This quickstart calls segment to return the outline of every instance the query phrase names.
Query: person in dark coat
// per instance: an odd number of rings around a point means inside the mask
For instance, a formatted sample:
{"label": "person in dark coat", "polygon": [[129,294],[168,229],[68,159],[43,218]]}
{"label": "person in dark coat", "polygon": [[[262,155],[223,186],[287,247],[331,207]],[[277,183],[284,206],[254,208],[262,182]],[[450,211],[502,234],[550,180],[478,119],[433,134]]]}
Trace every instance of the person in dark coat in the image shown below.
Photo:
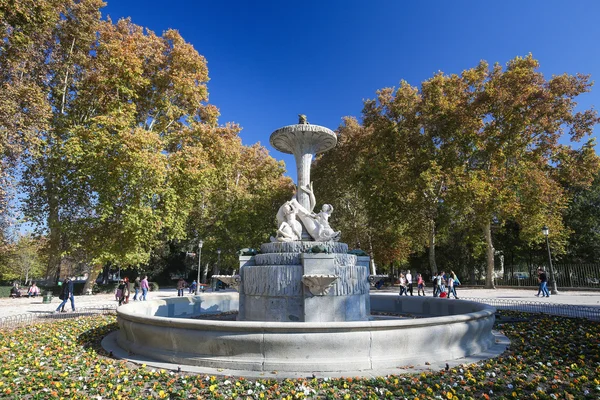
{"label": "person in dark coat", "polygon": [[71,302],[72,311],[75,312],[74,293],[74,289],[73,278],[67,278],[63,283],[61,293],[58,297],[63,301],[59,305],[55,312],[65,312],[64,308],[69,298]]}

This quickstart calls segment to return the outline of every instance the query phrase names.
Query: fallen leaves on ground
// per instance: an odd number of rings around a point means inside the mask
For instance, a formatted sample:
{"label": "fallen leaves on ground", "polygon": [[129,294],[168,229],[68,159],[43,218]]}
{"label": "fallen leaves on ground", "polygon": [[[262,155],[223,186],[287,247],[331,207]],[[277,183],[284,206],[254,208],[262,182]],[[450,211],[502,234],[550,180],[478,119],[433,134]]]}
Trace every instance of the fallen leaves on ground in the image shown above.
{"label": "fallen leaves on ground", "polygon": [[[115,316],[98,315],[27,326],[14,330],[0,330],[0,397],[19,399],[76,398],[121,399],[139,398],[180,399],[379,399],[383,398],[416,399],[596,399],[600,397],[600,324],[592,321],[503,311],[501,315],[518,318],[515,322],[496,325],[511,341],[511,345],[501,357],[441,371],[370,378],[270,379],[249,379],[187,374],[135,365],[110,358],[99,346],[104,335],[118,328]],[[431,349],[423,349],[423,361],[434,361],[436,348],[434,343]]]}

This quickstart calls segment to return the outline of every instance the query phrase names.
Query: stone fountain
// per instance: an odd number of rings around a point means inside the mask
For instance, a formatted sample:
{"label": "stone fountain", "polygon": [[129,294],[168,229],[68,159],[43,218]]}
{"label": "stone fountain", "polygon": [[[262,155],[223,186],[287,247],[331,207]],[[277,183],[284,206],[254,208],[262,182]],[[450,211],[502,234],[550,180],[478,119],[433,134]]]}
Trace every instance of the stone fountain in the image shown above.
{"label": "stone fountain", "polygon": [[297,164],[298,179],[296,195],[282,206],[277,214],[278,228],[276,236],[271,237],[271,242],[261,245],[261,253],[254,256],[240,258],[239,321],[295,321],[308,322],[363,321],[369,319],[368,257],[362,257],[360,263],[357,256],[348,254],[348,245],[339,242],[340,234],[332,229],[328,221],[333,208],[327,203],[317,215],[313,212],[316,202],[310,181],[311,163],[314,155],[332,149],[338,141],[335,133],[328,128],[309,124],[302,115],[298,124],[282,127],[271,134],[270,141],[273,147],[283,152],[293,154]]}
{"label": "stone fountain", "polygon": [[[255,371],[262,376],[267,371],[280,377],[306,376],[307,373],[350,376],[397,373],[402,365],[425,363],[424,349],[435,339],[438,351],[433,362],[448,361],[484,352],[494,346],[495,337],[492,333],[495,310],[487,305],[461,300],[451,300],[428,297],[400,297],[394,294],[369,295],[369,258],[348,254],[348,246],[339,241],[341,234],[330,226],[331,205],[325,204],[318,213],[313,212],[316,202],[310,179],[310,167],[314,154],[334,148],[337,136],[328,128],[309,124],[302,115],[299,123],[281,128],[272,133],[270,140],[275,149],[295,155],[298,171],[297,194],[281,206],[277,214],[278,228],[270,242],[261,245],[260,253],[240,255],[240,275],[214,276],[237,290],[133,303],[117,308],[119,332],[106,338],[102,345],[118,357],[163,368],[170,362],[173,369],[188,368],[197,372],[252,376]],[[374,319],[369,315],[373,310],[388,314],[410,314],[420,319],[393,318]],[[237,320],[210,320],[205,315],[233,315],[237,310]]]}

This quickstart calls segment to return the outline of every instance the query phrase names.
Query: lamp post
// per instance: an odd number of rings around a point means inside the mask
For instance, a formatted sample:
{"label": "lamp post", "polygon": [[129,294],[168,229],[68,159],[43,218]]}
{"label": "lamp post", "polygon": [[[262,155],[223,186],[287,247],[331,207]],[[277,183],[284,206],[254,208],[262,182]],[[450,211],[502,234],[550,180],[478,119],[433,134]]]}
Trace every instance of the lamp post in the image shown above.
{"label": "lamp post", "polygon": [[552,263],[551,254],[548,237],[549,235],[549,229],[545,224],[542,229],[542,233],[543,233],[546,239],[548,253],[549,261],[550,275],[552,283],[551,294],[556,295],[554,294],[558,294],[557,285],[556,280],[554,276],[554,271]]}
{"label": "lamp post", "polygon": [[200,281],[201,261],[201,252],[203,244],[203,240],[199,240],[198,247],[199,251],[198,252],[198,262],[197,283],[195,292],[195,296],[199,294],[200,285]]}
{"label": "lamp post", "polygon": [[212,285],[213,291],[218,291],[218,279],[213,276],[218,275],[220,274],[219,269],[221,249],[219,248],[217,251],[218,258],[217,262],[213,267],[213,272]]}
{"label": "lamp post", "polygon": [[218,258],[217,265],[217,275],[220,275],[220,259],[221,249],[219,249],[221,248],[217,249]]}

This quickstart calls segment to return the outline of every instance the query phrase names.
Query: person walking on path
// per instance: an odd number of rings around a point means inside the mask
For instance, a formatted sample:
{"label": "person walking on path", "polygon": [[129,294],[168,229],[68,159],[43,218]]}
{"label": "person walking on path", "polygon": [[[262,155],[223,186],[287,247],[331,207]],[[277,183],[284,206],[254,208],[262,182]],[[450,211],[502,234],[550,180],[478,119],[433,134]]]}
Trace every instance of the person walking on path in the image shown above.
{"label": "person walking on path", "polygon": [[126,280],[121,279],[118,286],[118,295],[119,293],[118,301],[118,305],[121,306],[125,300],[127,295],[127,285],[125,281]]}
{"label": "person walking on path", "polygon": [[433,292],[433,296],[438,298],[441,292],[441,283],[442,279],[441,274],[442,273],[438,272],[434,275],[433,280],[433,287],[434,285]]}
{"label": "person walking on path", "polygon": [[65,312],[64,308],[69,298],[71,302],[72,311],[75,312],[74,293],[74,287],[72,278],[67,278],[65,282],[63,282],[61,294],[60,293],[59,298],[63,301],[59,305],[55,311],[56,313],[61,312]]}
{"label": "person walking on path", "polygon": [[131,289],[131,284],[128,277],[126,277],[124,278],[125,288],[125,292],[124,303],[127,304],[129,300]]}
{"label": "person walking on path", "polygon": [[134,290],[134,295],[133,300],[136,301],[139,299],[137,298],[140,288],[140,278],[138,277],[135,278],[133,286]]}
{"label": "person walking on path", "polygon": [[146,296],[149,289],[149,285],[148,282],[147,275],[141,280],[140,284],[142,292],[142,298],[141,300],[145,301],[147,300]]}
{"label": "person walking on path", "polygon": [[406,279],[404,274],[400,274],[399,283],[400,281],[400,291],[399,295],[402,296],[403,294],[407,295],[406,284]]}
{"label": "person walking on path", "polygon": [[424,290],[425,284],[421,274],[417,274],[418,295],[421,296],[421,292],[423,293],[422,296],[425,296],[425,292]]}
{"label": "person walking on path", "polygon": [[448,281],[447,298],[449,299],[452,293],[454,295],[455,299],[458,299],[458,297],[457,297],[454,285],[455,285],[455,280],[454,278],[455,276],[452,272],[448,277],[447,283]]}
{"label": "person walking on path", "polygon": [[184,296],[184,290],[187,285],[187,284],[183,278],[180,278],[177,284],[178,297],[180,297]]}
{"label": "person walking on path", "polygon": [[413,286],[412,275],[410,270],[408,270],[405,276],[407,285],[407,296],[409,291],[410,293],[410,295],[413,296]]}
{"label": "person walking on path", "polygon": [[[547,275],[545,271],[540,268],[538,270],[540,285],[540,289],[542,292],[542,297],[550,297],[550,294],[547,288]],[[538,293],[536,296],[540,297],[539,296],[539,291],[538,289]]]}

